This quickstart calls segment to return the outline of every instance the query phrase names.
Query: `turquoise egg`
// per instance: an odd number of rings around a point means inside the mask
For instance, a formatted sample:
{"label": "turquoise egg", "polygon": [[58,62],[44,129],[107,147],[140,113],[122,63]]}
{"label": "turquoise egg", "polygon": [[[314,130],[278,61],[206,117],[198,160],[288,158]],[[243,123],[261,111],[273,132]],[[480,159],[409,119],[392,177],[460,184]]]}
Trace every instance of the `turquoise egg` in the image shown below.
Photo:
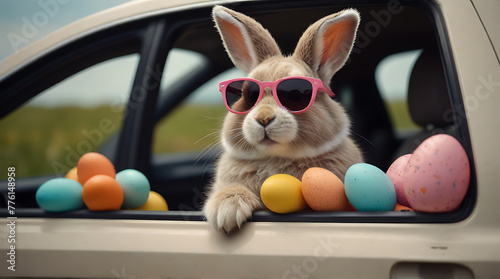
{"label": "turquoise egg", "polygon": [[64,212],[83,208],[84,204],[82,197],[82,192],[83,188],[81,184],[75,180],[64,178],[56,178],[47,181],[38,188],[36,192],[36,201],[40,208],[49,212]]}
{"label": "turquoise egg", "polygon": [[150,190],[150,184],[146,176],[140,172],[136,170],[132,169],[127,169],[117,173],[115,179],[121,186],[123,190],[124,194],[124,199],[123,203],[122,208],[136,208],[142,206],[148,199],[149,194]]}
{"label": "turquoise egg", "polygon": [[344,185],[347,198],[357,211],[393,211],[395,208],[397,199],[394,185],[388,176],[380,169],[372,165],[364,163],[358,163],[350,167],[346,173]]}

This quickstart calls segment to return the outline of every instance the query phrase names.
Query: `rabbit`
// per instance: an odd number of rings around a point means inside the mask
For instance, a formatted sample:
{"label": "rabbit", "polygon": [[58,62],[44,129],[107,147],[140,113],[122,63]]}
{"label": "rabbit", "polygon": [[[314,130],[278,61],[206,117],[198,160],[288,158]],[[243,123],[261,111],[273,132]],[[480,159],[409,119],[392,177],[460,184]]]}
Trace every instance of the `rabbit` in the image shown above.
{"label": "rabbit", "polygon": [[[225,234],[240,228],[253,213],[251,212],[266,209],[260,198],[260,188],[265,179],[275,174],[288,174],[300,179],[305,171],[311,167],[321,167],[332,171],[343,181],[346,172],[352,164],[363,162],[362,153],[350,136],[350,121],[343,107],[324,92],[319,91],[314,102],[307,111],[300,113],[292,113],[277,104],[276,100],[271,96],[270,88],[266,88],[264,95],[258,104],[245,114],[227,113],[222,124],[220,139],[223,149],[216,163],[216,171],[213,183],[211,183],[203,209],[204,216],[212,227]],[[222,6],[214,6],[211,13],[226,50],[235,66],[251,78],[261,81],[275,81],[284,77],[295,76],[319,78],[327,87],[333,75],[345,64],[352,49],[360,18],[356,9],[346,9],[318,20],[304,32],[291,56],[284,56],[269,31],[252,18]]]}

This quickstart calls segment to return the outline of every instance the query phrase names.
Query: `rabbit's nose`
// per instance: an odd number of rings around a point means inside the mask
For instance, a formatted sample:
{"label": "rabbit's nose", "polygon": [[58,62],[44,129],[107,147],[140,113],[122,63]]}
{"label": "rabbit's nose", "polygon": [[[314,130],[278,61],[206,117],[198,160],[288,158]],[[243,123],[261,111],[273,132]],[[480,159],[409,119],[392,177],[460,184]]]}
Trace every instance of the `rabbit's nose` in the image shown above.
{"label": "rabbit's nose", "polygon": [[263,103],[260,107],[258,107],[256,112],[254,116],[255,120],[259,123],[264,127],[268,126],[276,117],[276,115],[271,105]]}
{"label": "rabbit's nose", "polygon": [[264,127],[265,127],[272,123],[276,117],[275,116],[271,116],[269,117],[258,119],[256,120]]}

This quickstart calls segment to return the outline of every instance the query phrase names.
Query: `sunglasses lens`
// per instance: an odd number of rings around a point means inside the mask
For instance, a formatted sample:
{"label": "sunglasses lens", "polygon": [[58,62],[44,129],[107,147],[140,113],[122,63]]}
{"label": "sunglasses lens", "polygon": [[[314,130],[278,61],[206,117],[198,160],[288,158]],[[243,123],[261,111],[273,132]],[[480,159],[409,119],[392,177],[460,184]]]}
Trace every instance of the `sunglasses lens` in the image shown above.
{"label": "sunglasses lens", "polygon": [[232,82],[227,86],[226,91],[226,98],[228,106],[233,110],[239,112],[244,112],[250,110],[254,106],[257,101],[259,97],[260,89],[258,84],[252,81],[241,80]]}
{"label": "sunglasses lens", "polygon": [[313,89],[312,85],[309,81],[300,79],[289,79],[279,83],[277,87],[277,92],[278,98],[281,103],[281,105],[291,111],[300,111],[308,107],[311,101]]}

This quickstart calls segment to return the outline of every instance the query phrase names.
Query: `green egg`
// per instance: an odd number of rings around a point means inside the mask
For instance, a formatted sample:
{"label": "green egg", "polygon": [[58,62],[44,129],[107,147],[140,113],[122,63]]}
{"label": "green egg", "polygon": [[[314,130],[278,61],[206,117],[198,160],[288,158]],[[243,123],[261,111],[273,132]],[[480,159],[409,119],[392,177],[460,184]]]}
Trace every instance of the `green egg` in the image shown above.
{"label": "green egg", "polygon": [[146,176],[140,172],[136,170],[132,169],[128,169],[121,171],[116,174],[116,180],[121,186],[123,190],[124,194],[124,199],[123,203],[122,208],[136,208],[142,206],[148,199],[149,194],[150,190],[150,184]]}
{"label": "green egg", "polygon": [[49,212],[64,212],[83,208],[84,205],[82,197],[82,192],[83,188],[81,184],[75,180],[64,178],[56,178],[47,181],[38,188],[36,194],[36,201],[40,208]]}
{"label": "green egg", "polygon": [[393,211],[395,208],[397,199],[396,196],[396,192],[393,184],[389,177],[381,170],[375,166],[364,163],[359,163],[350,167],[346,173],[344,185],[347,198],[354,207],[359,211]]}

